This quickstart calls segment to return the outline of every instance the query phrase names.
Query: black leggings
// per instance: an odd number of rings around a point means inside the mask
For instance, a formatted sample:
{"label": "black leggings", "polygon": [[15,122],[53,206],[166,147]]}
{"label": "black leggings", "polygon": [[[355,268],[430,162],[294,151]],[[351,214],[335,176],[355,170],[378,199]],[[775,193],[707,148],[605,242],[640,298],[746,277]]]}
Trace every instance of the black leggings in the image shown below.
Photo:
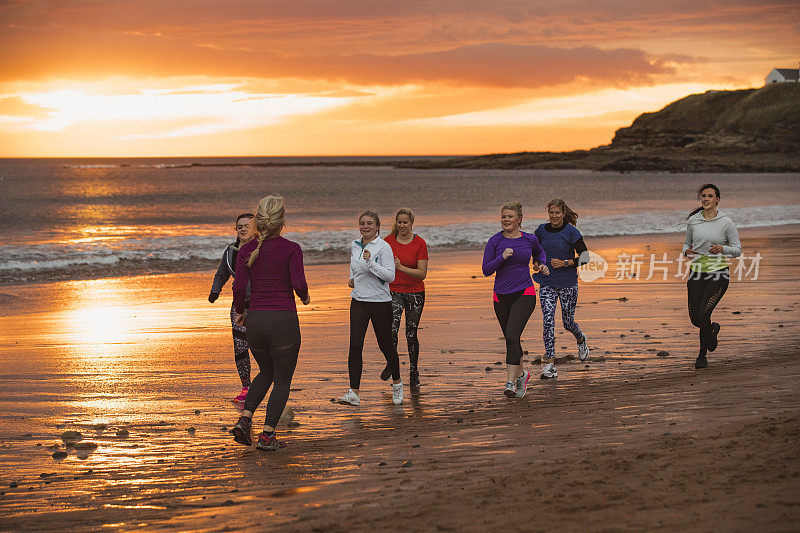
{"label": "black leggings", "polygon": [[247,341],[253,356],[258,364],[260,372],[251,382],[244,404],[244,410],[254,412],[265,396],[270,386],[274,385],[268,401],[265,425],[275,428],[282,414],[290,393],[291,382],[296,365],[301,342],[298,318],[296,311],[280,311],[248,310],[246,320]]}
{"label": "black leggings", "polygon": [[688,305],[689,314],[692,324],[700,329],[700,353],[705,355],[708,347],[713,339],[713,333],[711,321],[711,314],[727,290],[729,283],[729,271],[727,268],[716,272],[706,273],[692,273],[687,281]]}
{"label": "black leggings", "polygon": [[505,338],[507,351],[506,364],[511,365],[519,365],[522,357],[521,335],[536,305],[536,298],[534,294],[524,295],[524,289],[513,293],[496,295],[498,300],[494,302],[494,310]]}
{"label": "black leggings", "polygon": [[417,335],[417,330],[424,306],[425,298],[425,292],[411,293],[403,293],[391,291],[393,316],[392,329],[392,341],[395,351],[398,345],[398,334],[401,320],[404,310],[406,315],[405,324],[405,334],[407,343],[410,365],[410,373],[418,372],[419,343]]}
{"label": "black leggings", "polygon": [[348,365],[351,389],[358,390],[360,386],[363,364],[362,356],[364,340],[369,322],[371,319],[379,348],[383,354],[391,370],[393,380],[400,380],[399,360],[396,349],[392,345],[392,301],[380,302],[365,302],[351,299],[350,314],[350,339]]}

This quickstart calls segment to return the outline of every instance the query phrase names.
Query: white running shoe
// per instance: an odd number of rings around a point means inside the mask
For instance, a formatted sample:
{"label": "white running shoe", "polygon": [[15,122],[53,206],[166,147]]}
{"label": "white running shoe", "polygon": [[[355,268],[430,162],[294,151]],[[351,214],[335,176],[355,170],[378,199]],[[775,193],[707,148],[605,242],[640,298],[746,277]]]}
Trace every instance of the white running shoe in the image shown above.
{"label": "white running shoe", "polygon": [[516,388],[515,381],[507,381],[505,385],[504,393],[508,398],[512,398],[516,397]]}
{"label": "white running shoe", "polygon": [[578,347],[579,357],[580,361],[586,361],[589,355],[589,349],[587,343],[587,339],[584,333],[582,341],[578,342]]}
{"label": "white running shoe", "polygon": [[402,404],[404,398],[403,383],[392,384],[392,400],[394,405],[398,405]]}
{"label": "white running shoe", "polygon": [[347,393],[341,397],[337,399],[338,403],[347,405],[358,406],[360,405],[360,399],[358,395],[352,389],[348,389]]}
{"label": "white running shoe", "polygon": [[527,389],[527,385],[530,377],[530,371],[524,371],[522,375],[516,381],[516,398],[524,398]]}
{"label": "white running shoe", "polygon": [[558,374],[554,363],[547,363],[544,367],[540,376],[541,379],[548,379],[557,378]]}

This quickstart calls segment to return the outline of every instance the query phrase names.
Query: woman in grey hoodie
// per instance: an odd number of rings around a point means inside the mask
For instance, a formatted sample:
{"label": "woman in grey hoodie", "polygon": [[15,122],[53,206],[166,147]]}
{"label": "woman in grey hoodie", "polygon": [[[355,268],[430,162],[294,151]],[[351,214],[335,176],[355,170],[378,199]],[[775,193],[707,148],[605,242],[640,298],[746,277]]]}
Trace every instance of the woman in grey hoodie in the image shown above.
{"label": "woman in grey hoodie", "polygon": [[717,209],[720,199],[720,192],[717,186],[710,184],[704,184],[698,190],[698,198],[701,202],[701,206],[694,210],[687,218],[686,238],[683,247],[683,253],[687,258],[691,258],[689,277],[687,284],[689,314],[692,324],[700,329],[700,351],[695,363],[696,369],[708,367],[707,352],[716,350],[720,324],[711,321],[711,314],[728,288],[729,282],[729,258],[741,255],[741,246],[736,226],[729,217]]}

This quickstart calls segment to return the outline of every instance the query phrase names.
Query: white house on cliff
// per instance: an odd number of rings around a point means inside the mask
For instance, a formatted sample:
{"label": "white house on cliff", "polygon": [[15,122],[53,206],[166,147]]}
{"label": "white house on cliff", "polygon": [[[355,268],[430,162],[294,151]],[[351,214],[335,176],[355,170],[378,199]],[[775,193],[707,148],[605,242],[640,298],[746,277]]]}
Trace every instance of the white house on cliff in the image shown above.
{"label": "white house on cliff", "polygon": [[794,69],[774,68],[767,76],[765,79],[765,84],[768,85],[772,83],[792,82],[796,83],[800,82],[800,69]]}

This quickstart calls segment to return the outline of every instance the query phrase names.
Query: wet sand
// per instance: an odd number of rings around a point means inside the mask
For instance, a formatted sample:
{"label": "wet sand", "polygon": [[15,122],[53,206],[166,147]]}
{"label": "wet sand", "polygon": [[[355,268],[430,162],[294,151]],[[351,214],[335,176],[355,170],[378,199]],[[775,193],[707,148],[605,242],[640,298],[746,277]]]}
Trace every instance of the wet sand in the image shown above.
{"label": "wet sand", "polygon": [[[799,234],[797,226],[741,231],[745,253],[763,255],[758,280],[734,281],[714,315],[723,326],[719,350],[710,355],[711,369],[694,371],[697,337],[685,314],[685,283],[678,278],[615,280],[613,262],[619,253],[678,254],[680,235],[592,239],[590,246],[613,263],[605,279],[582,284],[577,317],[592,347],[589,363],[578,363],[572,335],[558,331],[559,379],[533,382],[525,399],[511,401],[502,397],[504,346],[490,303],[491,281],[480,276],[480,252],[433,253],[420,337],[422,388],[398,408],[390,403],[390,388],[376,377],[383,365],[374,341],[368,334],[361,408],[348,408],[329,401],[346,390],[347,303],[346,264],[308,267],[313,305],[301,309],[303,344],[290,402],[294,417],[283,421],[281,431],[289,446],[284,452],[265,454],[234,444],[226,431],[237,419],[228,401],[238,390],[227,319],[228,298],[210,306],[205,300],[213,272],[17,286],[0,290],[0,529],[192,529],[371,530],[379,527],[408,530],[480,530],[494,525],[523,530],[736,529],[792,530],[800,518],[800,413]],[[541,353],[541,314],[537,307],[523,339],[528,363]],[[64,431],[81,431],[82,439],[73,446],[62,441]]]}

